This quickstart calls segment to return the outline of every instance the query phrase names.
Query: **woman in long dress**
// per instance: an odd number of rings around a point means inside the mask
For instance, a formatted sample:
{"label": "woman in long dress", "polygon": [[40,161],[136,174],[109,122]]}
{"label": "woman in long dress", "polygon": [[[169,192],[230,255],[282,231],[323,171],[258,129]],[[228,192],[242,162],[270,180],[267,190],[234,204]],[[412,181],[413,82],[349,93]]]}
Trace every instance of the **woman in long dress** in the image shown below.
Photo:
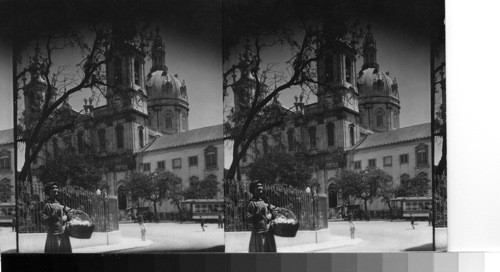
{"label": "woman in long dress", "polygon": [[47,228],[47,237],[45,245],[45,253],[72,253],[69,235],[66,231],[66,223],[68,218],[67,213],[71,210],[69,207],[63,206],[57,201],[58,187],[53,181],[45,186],[44,190],[46,195],[50,195],[46,201],[42,211],[42,220]]}
{"label": "woman in long dress", "polygon": [[249,247],[249,252],[276,252],[276,244],[273,232],[271,226],[273,223],[274,216],[272,212],[273,206],[269,204],[263,194],[263,185],[259,182],[251,182],[249,189],[253,196],[251,198],[247,208],[246,219],[252,224],[252,228]]}

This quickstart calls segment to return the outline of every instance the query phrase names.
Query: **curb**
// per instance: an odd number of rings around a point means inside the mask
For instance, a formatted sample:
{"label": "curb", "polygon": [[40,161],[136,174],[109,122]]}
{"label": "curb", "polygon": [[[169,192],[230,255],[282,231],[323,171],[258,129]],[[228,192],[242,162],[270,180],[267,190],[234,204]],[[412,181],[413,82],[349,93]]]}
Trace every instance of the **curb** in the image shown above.
{"label": "curb", "polygon": [[143,241],[139,239],[127,238],[122,238],[122,242],[118,244],[112,245],[106,245],[74,249],[72,253],[102,253],[116,251],[125,250],[150,246],[154,244],[154,242],[150,240]]}
{"label": "curb", "polygon": [[308,244],[286,247],[278,248],[278,253],[288,253],[311,252],[322,251],[330,249],[360,244],[364,241],[359,238],[354,239],[350,239],[350,237],[338,236],[332,236],[331,241],[320,243]]}

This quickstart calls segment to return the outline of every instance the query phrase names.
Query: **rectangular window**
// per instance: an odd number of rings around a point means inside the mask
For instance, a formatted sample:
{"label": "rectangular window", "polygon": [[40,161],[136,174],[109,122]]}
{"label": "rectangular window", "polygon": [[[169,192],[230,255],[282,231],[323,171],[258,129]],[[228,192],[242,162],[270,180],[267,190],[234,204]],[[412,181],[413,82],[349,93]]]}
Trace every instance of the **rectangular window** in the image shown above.
{"label": "rectangular window", "polygon": [[334,140],[335,136],[334,131],[334,125],[330,123],[327,126],[327,132],[328,146],[334,146]]}
{"label": "rectangular window", "polygon": [[106,148],[106,137],[105,132],[106,132],[103,128],[101,131],[100,129],[98,133],[99,143],[99,147],[100,151],[104,151]]}
{"label": "rectangular window", "polygon": [[354,169],[357,170],[361,169],[361,161],[354,161]]}
{"label": "rectangular window", "polygon": [[189,166],[197,166],[198,164],[198,156],[192,156],[188,158],[189,162]]}
{"label": "rectangular window", "polygon": [[392,156],[387,156],[383,158],[383,160],[384,166],[392,166]]}
{"label": "rectangular window", "polygon": [[157,169],[161,170],[165,170],[165,161],[158,161],[157,164]]}
{"label": "rectangular window", "polygon": [[177,159],[173,159],[172,162],[172,168],[174,169],[178,169],[182,168],[182,163],[181,158],[175,158]]}
{"label": "rectangular window", "polygon": [[400,164],[408,164],[409,162],[408,154],[401,154],[400,157]]}
{"label": "rectangular window", "polygon": [[310,127],[309,130],[309,136],[310,148],[315,148],[316,146],[316,127]]}
{"label": "rectangular window", "polygon": [[206,153],[206,168],[213,168],[217,167],[217,160],[216,153],[215,151],[211,151]]}
{"label": "rectangular window", "polygon": [[428,165],[428,163],[427,156],[428,158],[427,151],[425,150],[420,150],[418,151],[417,152],[417,165],[419,166],[424,165]]}
{"label": "rectangular window", "polygon": [[11,169],[10,164],[10,157],[2,157],[4,158],[0,158],[0,169],[5,170],[9,170]]}
{"label": "rectangular window", "polygon": [[372,159],[368,160],[368,166],[371,167],[376,167],[376,159]]}
{"label": "rectangular window", "polygon": [[146,172],[150,172],[151,170],[151,163],[143,163],[143,171]]}

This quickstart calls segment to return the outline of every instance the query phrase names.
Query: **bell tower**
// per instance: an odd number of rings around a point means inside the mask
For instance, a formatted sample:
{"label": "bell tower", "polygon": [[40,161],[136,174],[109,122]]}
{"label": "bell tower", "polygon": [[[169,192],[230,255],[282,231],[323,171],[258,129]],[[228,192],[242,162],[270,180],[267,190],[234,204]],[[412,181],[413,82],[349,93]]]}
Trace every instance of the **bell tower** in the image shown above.
{"label": "bell tower", "polygon": [[107,83],[113,87],[108,87],[107,100],[107,105],[117,110],[132,109],[147,115],[147,94],[145,89],[144,74],[145,54],[126,41],[116,41],[110,53],[111,56],[106,65],[107,77]]}

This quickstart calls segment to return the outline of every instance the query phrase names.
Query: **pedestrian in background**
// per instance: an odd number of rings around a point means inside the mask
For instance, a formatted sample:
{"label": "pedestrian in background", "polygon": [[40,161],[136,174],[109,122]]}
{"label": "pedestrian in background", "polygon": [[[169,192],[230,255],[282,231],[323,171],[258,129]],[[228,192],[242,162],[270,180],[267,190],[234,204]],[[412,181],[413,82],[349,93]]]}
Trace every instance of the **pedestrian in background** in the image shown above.
{"label": "pedestrian in background", "polygon": [[200,215],[200,221],[202,230],[205,231],[204,220]]}
{"label": "pedestrian in background", "polygon": [[350,226],[350,231],[351,239],[355,239],[355,231],[356,229],[353,222]]}
{"label": "pedestrian in background", "polygon": [[139,215],[138,218],[138,222],[140,227],[141,233],[141,237],[142,241],[145,241],[146,230],[144,222],[144,219],[142,215]]}
{"label": "pedestrian in background", "polygon": [[219,212],[218,219],[218,226],[219,228],[223,228],[223,217],[222,212]]}
{"label": "pedestrian in background", "polygon": [[414,225],[415,223],[415,219],[413,215],[411,215],[411,225],[413,229],[415,229]]}

